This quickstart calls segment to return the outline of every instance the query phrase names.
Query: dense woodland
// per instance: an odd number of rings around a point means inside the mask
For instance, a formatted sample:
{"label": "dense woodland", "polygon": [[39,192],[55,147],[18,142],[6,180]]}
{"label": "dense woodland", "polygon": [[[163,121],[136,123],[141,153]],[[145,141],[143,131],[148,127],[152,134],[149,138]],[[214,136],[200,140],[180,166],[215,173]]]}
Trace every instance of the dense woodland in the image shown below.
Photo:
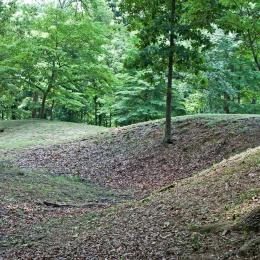
{"label": "dense woodland", "polygon": [[259,58],[260,40],[260,0],[0,0],[0,259],[141,259],[260,259],[260,62]]}
{"label": "dense woodland", "polygon": [[0,110],[2,119],[16,119],[39,118],[64,120],[106,126],[123,125],[165,117],[170,121],[171,116],[201,113],[260,113],[260,63],[259,59],[260,11],[260,1],[238,0],[188,0],[184,1],[174,0],[124,0],[79,0],[35,1],[0,0]]}

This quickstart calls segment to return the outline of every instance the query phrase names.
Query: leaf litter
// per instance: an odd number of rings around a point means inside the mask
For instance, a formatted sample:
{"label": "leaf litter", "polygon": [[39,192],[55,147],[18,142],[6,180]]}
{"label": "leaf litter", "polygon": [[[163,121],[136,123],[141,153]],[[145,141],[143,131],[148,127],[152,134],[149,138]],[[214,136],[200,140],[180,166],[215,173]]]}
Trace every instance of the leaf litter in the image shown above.
{"label": "leaf litter", "polygon": [[[16,154],[18,166],[25,168],[43,169],[59,175],[74,175],[97,184],[120,191],[130,191],[138,200],[101,209],[67,208],[52,209],[28,203],[1,207],[1,215],[7,218],[12,215],[12,232],[8,229],[10,239],[14,239],[12,247],[5,245],[2,255],[7,259],[45,258],[74,259],[213,259],[221,258],[241,259],[258,259],[259,251],[247,252],[243,255],[239,255],[239,249],[248,241],[254,240],[260,233],[250,232],[245,236],[243,232],[237,231],[206,234],[191,230],[193,226],[226,222],[234,222],[259,204],[259,194],[257,190],[260,186],[259,173],[259,148],[249,151],[218,164],[222,160],[247,149],[259,146],[260,136],[260,122],[258,118],[231,121],[227,124],[222,122],[213,126],[206,120],[197,119],[174,123],[173,144],[166,147],[161,144],[163,129],[160,121],[111,130],[108,134],[78,142],[73,142],[48,148],[27,150]],[[237,203],[238,199],[249,190],[256,192],[245,200]],[[196,175],[194,174],[215,164],[212,168]],[[25,236],[29,237],[28,241],[22,241]],[[5,218],[3,227],[9,222]],[[159,189],[161,192],[153,192]],[[162,189],[166,185],[170,186]]]}

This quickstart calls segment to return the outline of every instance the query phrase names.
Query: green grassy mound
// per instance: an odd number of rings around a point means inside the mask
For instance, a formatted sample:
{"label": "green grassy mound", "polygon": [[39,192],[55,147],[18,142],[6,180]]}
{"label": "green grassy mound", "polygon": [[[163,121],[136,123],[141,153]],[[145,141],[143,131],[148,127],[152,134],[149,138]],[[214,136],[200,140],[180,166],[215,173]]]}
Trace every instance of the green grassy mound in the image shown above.
{"label": "green grassy mound", "polygon": [[105,128],[84,124],[65,122],[52,121],[40,120],[33,120],[1,121],[0,119],[0,128],[4,132],[0,132],[0,150],[15,149],[23,148],[40,147],[47,146],[55,144],[62,143],[89,137],[101,132],[105,131]]}

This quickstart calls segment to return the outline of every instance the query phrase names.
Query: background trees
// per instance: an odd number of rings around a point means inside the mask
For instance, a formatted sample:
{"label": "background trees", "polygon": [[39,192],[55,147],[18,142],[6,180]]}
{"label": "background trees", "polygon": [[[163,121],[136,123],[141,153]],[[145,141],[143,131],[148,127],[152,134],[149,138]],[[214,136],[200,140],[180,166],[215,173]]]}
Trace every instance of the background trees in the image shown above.
{"label": "background trees", "polygon": [[[76,0],[52,1],[47,4],[24,4],[20,1],[0,1],[0,110],[2,119],[43,118],[85,122],[106,126],[127,124],[164,117],[167,110],[166,142],[170,141],[171,116],[195,113],[259,113],[259,26],[259,3],[255,1],[238,0],[200,1],[191,0],[187,1],[160,0],[152,1]],[[173,93],[173,103],[170,102]]]}

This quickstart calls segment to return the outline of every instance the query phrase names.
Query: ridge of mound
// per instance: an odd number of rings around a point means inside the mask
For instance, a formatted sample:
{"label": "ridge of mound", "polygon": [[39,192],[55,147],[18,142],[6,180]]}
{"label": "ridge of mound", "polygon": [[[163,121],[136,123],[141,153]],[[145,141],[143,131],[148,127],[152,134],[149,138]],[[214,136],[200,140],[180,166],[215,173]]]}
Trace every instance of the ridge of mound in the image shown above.
{"label": "ridge of mound", "polygon": [[108,133],[101,134],[97,137],[88,138],[80,141],[44,148],[28,150],[18,154],[18,164],[22,167],[42,168],[57,174],[67,174],[79,176],[83,179],[97,183],[101,185],[123,190],[129,190],[138,196],[144,196],[157,189],[177,180],[189,177],[215,163],[247,149],[260,145],[260,117],[246,116],[241,117],[232,115],[224,117],[218,116],[184,117],[177,118],[173,124],[173,130],[172,135],[173,145],[163,146],[161,141],[163,137],[163,121],[158,120],[110,130]]}
{"label": "ridge of mound", "polygon": [[[59,222],[63,224],[58,229],[56,225],[47,227],[51,235],[51,243],[39,243],[26,245],[14,253],[10,251],[6,257],[29,256],[33,258],[38,256],[67,259],[177,259],[259,259],[260,254],[259,239],[259,230],[251,230],[230,228],[242,222],[248,214],[252,213],[260,205],[260,146],[225,160],[198,174],[178,182],[164,190],[154,193],[149,197],[138,202],[133,202],[104,211],[92,226],[95,225],[95,229],[83,226],[75,231],[75,227],[65,221]],[[67,238],[60,241],[54,240],[66,229]]]}

